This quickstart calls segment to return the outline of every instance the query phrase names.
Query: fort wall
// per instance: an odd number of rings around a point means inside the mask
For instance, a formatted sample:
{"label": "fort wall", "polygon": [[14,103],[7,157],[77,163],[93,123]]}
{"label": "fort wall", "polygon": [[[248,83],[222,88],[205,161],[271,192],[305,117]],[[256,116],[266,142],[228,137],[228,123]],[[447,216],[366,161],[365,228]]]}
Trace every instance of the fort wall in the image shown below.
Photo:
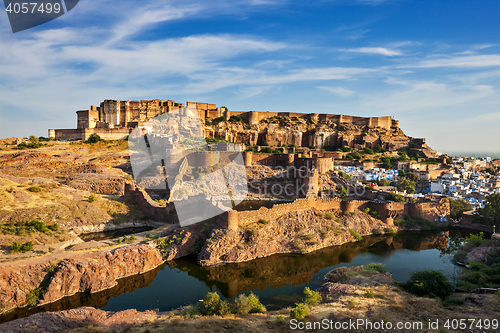
{"label": "fort wall", "polygon": [[[276,204],[271,208],[262,207],[258,210],[246,211],[239,211],[231,210],[218,215],[214,219],[222,228],[234,230],[241,226],[258,222],[261,220],[275,220],[289,213],[307,210],[314,208],[321,211],[330,210],[338,210],[348,213],[367,208],[377,211],[382,221],[391,227],[395,218],[402,215],[418,216],[434,222],[443,216],[449,216],[450,210],[449,204],[444,200],[437,202],[416,203],[394,202],[383,203],[367,200],[343,200],[339,198],[323,199],[312,197],[307,198],[297,199],[290,203]],[[132,197],[146,216],[155,221],[170,223],[174,223],[178,222],[174,204],[170,203],[165,207],[157,205],[144,190],[130,183],[125,183],[125,196]]]}
{"label": "fort wall", "polygon": [[125,196],[133,199],[139,207],[144,214],[148,216],[152,220],[158,222],[170,223],[174,223],[178,222],[178,220],[173,203],[162,206],[156,204],[145,190],[130,183],[125,183]]}

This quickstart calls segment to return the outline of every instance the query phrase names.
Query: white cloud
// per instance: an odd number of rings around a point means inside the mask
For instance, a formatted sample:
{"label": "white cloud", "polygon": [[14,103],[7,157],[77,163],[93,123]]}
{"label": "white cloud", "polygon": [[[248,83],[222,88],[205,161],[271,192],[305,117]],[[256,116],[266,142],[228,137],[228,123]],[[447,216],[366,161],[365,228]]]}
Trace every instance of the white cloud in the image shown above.
{"label": "white cloud", "polygon": [[350,90],[340,87],[336,87],[320,86],[316,87],[323,90],[324,90],[337,95],[341,97],[348,97],[354,94],[354,91]]}
{"label": "white cloud", "polygon": [[341,51],[360,53],[367,54],[375,54],[379,55],[390,56],[390,57],[395,56],[402,55],[401,51],[395,50],[394,50],[382,47],[359,47],[361,48],[341,49]]}
{"label": "white cloud", "polygon": [[470,68],[489,67],[493,67],[500,66],[500,55],[496,54],[490,55],[479,55],[467,56],[451,57],[435,59],[427,60],[420,61],[415,64],[410,64],[401,66],[401,67],[420,68],[428,68],[449,67]]}

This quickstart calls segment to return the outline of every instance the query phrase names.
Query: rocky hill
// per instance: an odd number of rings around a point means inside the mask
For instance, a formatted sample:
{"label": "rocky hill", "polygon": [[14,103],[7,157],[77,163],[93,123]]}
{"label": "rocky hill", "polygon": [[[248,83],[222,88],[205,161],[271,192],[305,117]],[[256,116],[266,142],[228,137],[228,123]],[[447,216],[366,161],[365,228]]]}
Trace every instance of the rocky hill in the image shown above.
{"label": "rocky hill", "polygon": [[323,120],[309,116],[299,117],[277,116],[262,119],[250,125],[246,118],[238,116],[232,116],[227,121],[225,117],[205,121],[204,130],[206,138],[220,139],[231,142],[242,143],[252,146],[257,145],[279,147],[314,147],[318,149],[333,150],[340,147],[350,147],[356,149],[362,149],[366,147],[373,149],[379,148],[391,151],[408,148],[423,151],[422,157],[433,157],[434,153],[426,144],[424,139],[417,139],[407,136],[399,127],[396,121],[391,127],[372,126],[347,122],[340,123],[336,120]]}

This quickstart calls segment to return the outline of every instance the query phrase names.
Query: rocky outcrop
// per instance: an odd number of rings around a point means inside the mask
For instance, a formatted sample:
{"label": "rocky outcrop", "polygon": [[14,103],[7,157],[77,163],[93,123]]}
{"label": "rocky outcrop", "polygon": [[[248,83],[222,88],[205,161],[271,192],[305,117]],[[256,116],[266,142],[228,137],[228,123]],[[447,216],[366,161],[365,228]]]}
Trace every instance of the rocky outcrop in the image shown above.
{"label": "rocky outcrop", "polygon": [[351,285],[343,284],[339,283],[327,282],[318,288],[317,291],[325,300],[329,297],[335,298],[341,296],[348,295],[352,295],[356,290],[356,288]]}
{"label": "rocky outcrop", "polygon": [[18,266],[14,267],[2,267],[0,270],[0,311],[3,309],[8,309],[22,306],[26,301],[27,296],[31,290],[38,288],[48,274],[47,269],[50,265],[47,263],[42,264],[38,264],[27,267],[22,267]]}
{"label": "rocky outcrop", "polygon": [[75,294],[79,292],[95,292],[113,287],[117,284],[117,279],[136,274],[143,273],[152,269],[163,263],[163,259],[160,252],[155,248],[147,245],[143,246],[135,246],[120,248],[111,252],[99,253],[89,258],[77,259],[69,259],[61,261],[56,272],[52,277],[40,303],[41,304],[52,302],[66,296]]}
{"label": "rocky outcrop", "polygon": [[477,261],[485,263],[487,262],[487,256],[491,250],[491,247],[475,247],[468,253],[465,260],[465,264],[468,264],[473,261]]}
{"label": "rocky outcrop", "polygon": [[[320,212],[313,208],[308,210],[289,213],[280,217],[274,221],[260,221],[235,230],[226,230],[218,229],[214,231],[201,251],[198,258],[201,265],[208,266],[220,263],[241,262],[264,257],[279,253],[308,253],[326,247],[356,241],[356,233],[362,235],[371,235],[376,228],[383,233],[387,225],[362,212],[343,215],[338,212]],[[334,216],[336,213],[340,218]]]}
{"label": "rocky outcrop", "polygon": [[0,331],[6,333],[36,332],[39,333],[48,333],[64,331],[84,326],[94,325],[111,329],[121,329],[150,320],[155,319],[159,317],[158,313],[151,311],[140,312],[134,309],[116,312],[112,312],[100,310],[90,307],[82,307],[74,309],[56,312],[48,312],[38,313],[31,316],[0,324]]}
{"label": "rocky outcrop", "polygon": [[155,268],[164,262],[161,252],[155,247],[148,244],[142,244],[123,247],[108,251],[84,255],[64,260],[53,266],[49,263],[31,265],[26,267],[18,266],[3,268],[0,272],[0,309],[6,310],[12,308],[24,306],[29,292],[42,287],[42,296],[38,304],[43,304],[55,301],[65,296],[73,295],[79,292],[95,292],[113,287],[117,284],[117,279],[136,274],[140,274]]}

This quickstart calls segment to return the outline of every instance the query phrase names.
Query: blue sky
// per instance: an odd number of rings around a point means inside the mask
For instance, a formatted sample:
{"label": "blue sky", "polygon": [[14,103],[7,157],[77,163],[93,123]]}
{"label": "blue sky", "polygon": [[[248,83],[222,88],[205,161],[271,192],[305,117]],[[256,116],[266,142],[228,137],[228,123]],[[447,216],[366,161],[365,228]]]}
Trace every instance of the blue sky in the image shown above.
{"label": "blue sky", "polygon": [[30,30],[12,34],[6,13],[0,15],[0,137],[39,135],[47,136],[47,128],[76,128],[76,111],[98,104],[105,99],[149,99],[154,98],[210,102],[226,106],[231,110],[244,110],[312,112],[366,116],[395,116],[405,133],[414,137],[426,137],[430,147],[445,152],[500,152],[500,4],[499,0],[465,1],[356,0],[282,1],[265,0],[161,1],[98,1],[82,0],[72,11],[58,19]]}

